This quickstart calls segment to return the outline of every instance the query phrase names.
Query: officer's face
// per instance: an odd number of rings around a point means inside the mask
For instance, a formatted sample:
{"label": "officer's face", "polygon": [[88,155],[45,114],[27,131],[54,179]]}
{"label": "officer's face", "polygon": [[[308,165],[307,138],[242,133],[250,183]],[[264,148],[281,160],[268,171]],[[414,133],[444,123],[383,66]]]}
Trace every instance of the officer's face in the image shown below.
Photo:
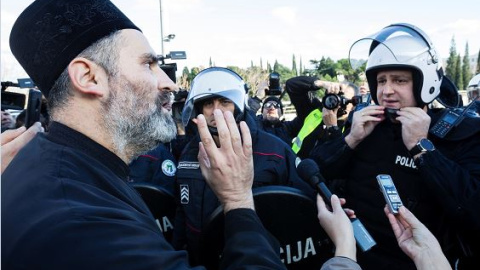
{"label": "officer's face", "polygon": [[235,106],[233,102],[229,99],[221,97],[219,98],[213,98],[208,100],[203,103],[203,107],[202,112],[206,119],[207,125],[212,127],[216,127],[216,123],[214,117],[213,112],[215,109],[219,109],[223,112],[228,111],[232,112],[232,114],[234,114]]}
{"label": "officer's face", "polygon": [[411,71],[401,70],[391,70],[389,71],[382,71],[377,74],[377,98],[380,106],[384,106],[388,108],[398,109],[406,107],[416,107],[416,102],[413,93],[413,79]]}

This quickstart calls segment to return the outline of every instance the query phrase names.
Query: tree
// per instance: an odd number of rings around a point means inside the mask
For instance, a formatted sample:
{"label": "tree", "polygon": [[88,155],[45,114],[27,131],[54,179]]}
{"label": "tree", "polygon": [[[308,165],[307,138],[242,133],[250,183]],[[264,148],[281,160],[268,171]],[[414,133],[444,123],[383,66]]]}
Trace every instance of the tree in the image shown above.
{"label": "tree", "polygon": [[292,73],[294,76],[298,76],[297,66],[295,56],[293,53],[292,62]]}
{"label": "tree", "polygon": [[260,69],[263,70],[263,62],[261,57],[260,60]]}
{"label": "tree", "polygon": [[267,73],[271,73],[272,72],[272,68],[269,62],[267,60]]}
{"label": "tree", "polygon": [[336,77],[337,73],[337,65],[330,57],[326,58],[322,56],[321,60],[317,61],[318,60],[310,60],[311,63],[315,65],[315,72],[314,70],[315,75],[319,76],[321,78],[319,79],[331,80]]}
{"label": "tree", "polygon": [[480,72],[480,48],[478,53],[477,60],[476,70],[475,74],[479,74]]}
{"label": "tree", "polygon": [[273,72],[279,72],[277,71],[278,67],[279,64],[277,60],[276,59],[273,67]]}
{"label": "tree", "polygon": [[302,59],[300,56],[300,67],[299,74],[302,75],[303,75],[304,71],[303,70],[303,66]]}
{"label": "tree", "polygon": [[461,65],[462,65],[461,61],[461,57],[459,53],[456,58],[455,69],[455,75],[454,82],[456,85],[458,89],[463,89],[463,78],[461,70],[462,70]]}
{"label": "tree", "polygon": [[445,72],[448,77],[453,80],[454,83],[456,84],[456,82],[454,80],[455,76],[456,78],[455,69],[457,53],[456,50],[456,45],[454,37],[452,37],[450,49],[449,56],[447,60]]}
{"label": "tree", "polygon": [[209,67],[213,67],[212,59],[210,56],[209,61]]}
{"label": "tree", "polygon": [[467,41],[465,48],[465,54],[463,58],[462,72],[463,82],[463,86],[466,87],[467,87],[469,82],[472,77],[472,75],[470,67],[470,63],[469,58],[470,58],[469,53],[469,46]]}

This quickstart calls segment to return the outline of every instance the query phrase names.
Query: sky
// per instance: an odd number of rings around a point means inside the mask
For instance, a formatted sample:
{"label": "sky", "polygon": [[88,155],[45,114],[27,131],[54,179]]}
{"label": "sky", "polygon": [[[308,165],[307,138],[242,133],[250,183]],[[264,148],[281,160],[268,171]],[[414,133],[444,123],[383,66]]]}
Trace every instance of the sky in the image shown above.
{"label": "sky", "polygon": [[[480,49],[480,4],[479,0],[433,1],[412,0],[392,1],[368,0],[363,1],[353,0],[324,1],[320,0],[202,0],[112,0],[143,32],[157,53],[161,55],[160,28],[160,1],[162,6],[163,36],[175,33],[175,38],[169,42],[164,42],[164,54],[174,51],[186,51],[187,59],[175,61],[179,67],[178,77],[183,67],[208,66],[210,57],[216,66],[232,65],[247,69],[252,63],[259,66],[261,58],[265,69],[268,61],[272,66],[275,61],[290,68],[292,64],[292,55],[296,55],[297,65],[302,58],[304,66],[309,67],[309,60],[329,57],[334,60],[348,58],[349,48],[355,41],[378,31],[389,24],[403,22],[415,25],[428,34],[443,59],[448,57],[452,38],[455,38],[457,52],[464,56],[465,44],[469,43],[469,55],[476,55]],[[1,79],[14,81],[18,78],[27,76],[11,54],[8,42],[10,31],[15,20],[24,8],[30,4],[33,0],[1,0]]]}

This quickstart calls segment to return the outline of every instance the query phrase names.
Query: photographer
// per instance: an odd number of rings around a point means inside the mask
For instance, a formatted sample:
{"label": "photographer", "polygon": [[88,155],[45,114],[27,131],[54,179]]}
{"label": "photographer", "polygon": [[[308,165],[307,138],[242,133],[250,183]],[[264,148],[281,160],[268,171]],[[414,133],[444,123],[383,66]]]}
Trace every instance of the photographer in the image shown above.
{"label": "photographer", "polygon": [[[297,118],[304,117],[299,127],[295,125],[296,133],[292,135],[292,148],[300,158],[305,158],[309,156],[311,150],[317,144],[331,137],[335,137],[340,135],[348,112],[352,109],[352,105],[345,102],[357,94],[357,89],[353,84],[337,83],[320,80],[316,77],[300,76],[287,80],[286,89],[289,94],[294,105],[297,110]],[[308,93],[311,91],[316,91],[322,88],[326,89],[326,93],[334,95],[340,99],[338,95],[341,92],[342,107],[339,100],[334,101],[338,103],[330,110],[324,108],[319,100]]]}
{"label": "photographer", "polygon": [[289,145],[292,145],[292,140],[298,133],[302,127],[305,119],[311,111],[319,107],[321,103],[308,92],[317,90],[321,88],[319,87],[291,79],[286,81],[286,90],[295,109],[297,115],[292,121],[280,120],[284,113],[283,106],[280,99],[272,94],[281,95],[281,90],[279,87],[273,91],[267,92],[267,95],[270,94],[264,101],[262,108],[262,115],[257,118],[257,122],[260,129],[278,137]]}
{"label": "photographer", "polygon": [[[355,209],[357,215],[362,217],[366,228],[378,244],[369,252],[358,254],[359,263],[366,269],[415,269],[415,265],[402,253],[398,246],[387,219],[382,218],[385,201],[378,189],[375,177],[379,174],[388,174],[392,176],[404,204],[440,241],[441,246],[452,263],[459,256],[466,256],[470,260],[478,259],[478,238],[480,230],[480,219],[478,213],[480,202],[478,187],[480,183],[480,128],[479,118],[467,117],[451,132],[443,138],[433,134],[429,127],[434,126],[447,110],[428,110],[427,105],[435,99],[448,84],[435,49],[423,31],[409,24],[393,24],[366,39],[356,42],[353,46],[368,45],[367,50],[355,48],[350,50],[369,52],[368,56],[352,55],[350,59],[367,59],[366,74],[375,104],[353,113],[352,126],[343,136],[321,145],[311,152],[327,179],[345,179],[345,196],[349,208]],[[456,254],[462,247],[464,255]],[[457,242],[457,237],[461,239],[461,244]]]}

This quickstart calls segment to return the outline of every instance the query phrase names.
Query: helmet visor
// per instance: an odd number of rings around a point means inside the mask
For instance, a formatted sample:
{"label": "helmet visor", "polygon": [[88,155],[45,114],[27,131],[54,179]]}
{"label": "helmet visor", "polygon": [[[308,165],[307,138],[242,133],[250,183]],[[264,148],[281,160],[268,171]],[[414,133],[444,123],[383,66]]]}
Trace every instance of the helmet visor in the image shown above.
{"label": "helmet visor", "polygon": [[231,100],[240,111],[243,112],[245,104],[244,105],[245,99],[245,94],[237,89],[233,89],[229,90],[219,91],[212,93],[205,93],[203,90],[199,93],[193,93],[192,91],[186,101],[184,107],[182,114],[182,122],[185,127],[191,118],[196,117],[196,113],[197,114],[203,113],[201,111],[195,113],[195,105],[198,102],[204,101],[211,98],[215,98],[222,97]]}
{"label": "helmet visor", "polygon": [[374,34],[356,41],[351,47],[349,53],[349,61],[352,68],[356,70],[366,66],[371,66],[371,64],[367,65],[368,61],[372,61],[371,56],[374,51],[380,52],[375,55],[375,66],[384,64],[406,64],[420,56],[426,52],[431,51],[434,55],[434,50],[431,50],[429,45],[423,36],[422,36],[415,30],[409,27],[402,25],[391,25]]}

